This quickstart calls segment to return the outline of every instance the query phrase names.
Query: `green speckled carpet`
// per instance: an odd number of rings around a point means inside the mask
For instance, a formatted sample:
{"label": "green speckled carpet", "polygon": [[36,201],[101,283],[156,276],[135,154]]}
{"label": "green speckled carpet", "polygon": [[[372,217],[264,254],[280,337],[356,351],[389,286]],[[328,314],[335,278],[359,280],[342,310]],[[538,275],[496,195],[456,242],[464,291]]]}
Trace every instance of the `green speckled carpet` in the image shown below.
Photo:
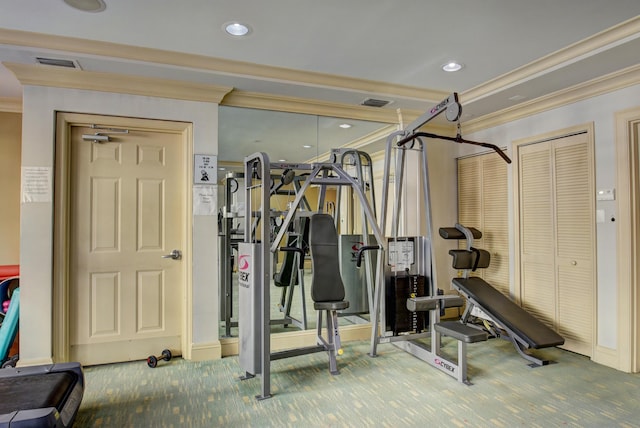
{"label": "green speckled carpet", "polygon": [[[377,358],[368,357],[369,344],[364,342],[344,343],[344,355],[337,357],[341,375],[331,376],[328,370],[328,358],[324,352],[272,362],[272,398],[258,402],[254,397],[260,390],[260,379],[238,380],[243,373],[236,357],[204,362],[192,362],[176,359],[169,362],[161,361],[156,369],[149,369],[144,361],[85,368],[86,390],[77,418],[77,427],[366,427],[640,427],[640,375],[623,373],[591,362],[588,358],[558,349],[543,350],[542,354],[558,363],[538,368],[529,368],[509,342],[496,339],[468,346],[468,371],[472,386],[463,385],[432,367],[389,344],[379,345]],[[455,355],[455,343],[446,340],[444,350]]]}

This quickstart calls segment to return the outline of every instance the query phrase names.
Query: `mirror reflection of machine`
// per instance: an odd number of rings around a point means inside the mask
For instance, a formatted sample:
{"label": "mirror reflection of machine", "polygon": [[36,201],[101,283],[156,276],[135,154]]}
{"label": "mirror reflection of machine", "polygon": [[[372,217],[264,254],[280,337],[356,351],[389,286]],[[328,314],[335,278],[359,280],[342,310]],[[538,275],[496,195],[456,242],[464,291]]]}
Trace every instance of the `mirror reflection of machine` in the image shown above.
{"label": "mirror reflection of machine", "polygon": [[233,321],[233,275],[238,245],[244,239],[244,230],[242,229],[244,212],[244,192],[238,192],[241,183],[244,188],[244,173],[231,172],[225,175],[223,182],[224,204],[219,214],[219,262],[220,306],[220,320],[224,322],[225,332],[223,337],[231,337],[231,327],[237,327],[237,321]]}
{"label": "mirror reflection of machine", "polygon": [[[361,316],[367,314],[372,306],[372,292],[374,279],[374,267],[377,261],[375,252],[364,258],[362,267],[357,267],[357,254],[360,249],[375,242],[375,237],[371,234],[363,235],[362,230],[370,230],[370,225],[365,215],[358,196],[350,186],[336,186],[336,200],[327,196],[325,191],[319,196],[318,207],[324,207],[336,220],[336,227],[339,231],[339,246],[340,270],[345,283],[346,299],[351,303],[348,309],[340,311],[340,316],[354,323],[365,323],[369,320]],[[307,295],[304,284],[304,260],[308,258],[307,234],[309,216],[315,212],[304,194],[292,220],[288,225],[281,242],[282,247],[290,249],[273,255],[270,261],[274,285],[280,289],[278,308],[283,317],[271,319],[272,324],[291,325],[301,329],[308,328],[306,299]],[[244,173],[230,172],[224,179],[224,206],[221,212],[220,239],[220,313],[224,328],[224,337],[232,337],[238,324],[236,317],[237,308],[235,262],[237,258],[238,243],[242,241],[245,196],[241,190],[244,185]],[[268,187],[271,204],[269,224],[271,242],[280,231],[285,216],[291,208],[292,199],[299,193],[309,173],[307,164],[281,163],[271,163]],[[364,152],[351,149],[332,149],[329,161],[338,165],[356,181],[370,206],[375,206],[372,163],[370,156]],[[254,237],[261,217],[257,215],[251,223],[251,233]],[[299,315],[292,316],[294,303],[303,309]],[[251,173],[259,177],[260,171],[256,170]]]}
{"label": "mirror reflection of machine", "polygon": [[[244,235],[245,195],[240,189],[244,189],[244,172],[229,172],[223,180],[224,204],[219,215],[219,248],[220,318],[224,326],[223,337],[233,337],[232,329],[239,326],[236,318],[237,298],[234,294],[234,284],[238,246],[238,243],[243,241]],[[298,266],[301,255],[288,252],[283,255],[282,269],[276,273],[279,257],[273,257],[271,262],[274,273],[275,285],[281,289],[279,309],[283,316],[272,320],[272,324],[292,325],[301,329],[307,329],[307,320],[304,285],[301,270],[291,267]],[[285,164],[275,164],[283,167],[283,173],[271,175],[269,185],[269,196],[274,199],[274,209],[270,210],[268,225],[270,238],[275,237],[289,208],[287,202],[277,201],[278,196],[289,200],[296,195],[305,179],[304,175],[296,174],[294,170],[287,168]],[[288,247],[297,246],[304,249],[304,225],[310,206],[306,198],[302,198],[300,209],[296,214],[296,221],[292,222],[285,238]],[[293,317],[291,311],[296,288],[300,289],[298,296],[301,302],[302,312],[298,318]],[[255,217],[251,224],[250,231],[253,237],[261,217]]]}
{"label": "mirror reflection of machine", "polygon": [[[340,186],[337,190],[337,202],[335,210],[336,227],[339,233],[340,268],[345,287],[346,298],[350,303],[350,308],[340,312],[342,316],[349,316],[349,320],[355,323],[369,322],[358,317],[348,315],[360,315],[367,314],[373,305],[371,299],[372,295],[369,291],[374,283],[373,268],[377,260],[374,252],[370,258],[366,258],[364,268],[357,267],[357,253],[363,247],[373,245],[375,241],[375,237],[369,233],[364,234],[363,230],[370,231],[370,226],[359,199],[352,187]],[[376,207],[373,179],[373,163],[368,153],[353,149],[341,148],[331,150],[330,162],[337,164],[356,181],[370,206]]]}

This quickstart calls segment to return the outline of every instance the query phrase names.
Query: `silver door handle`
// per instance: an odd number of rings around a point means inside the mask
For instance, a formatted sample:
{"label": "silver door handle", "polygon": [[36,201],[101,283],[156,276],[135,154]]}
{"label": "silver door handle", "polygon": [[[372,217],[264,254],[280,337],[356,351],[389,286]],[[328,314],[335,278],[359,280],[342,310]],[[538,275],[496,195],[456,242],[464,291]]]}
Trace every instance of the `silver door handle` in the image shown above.
{"label": "silver door handle", "polygon": [[176,249],[175,249],[169,254],[161,256],[163,258],[169,258],[174,260],[178,260],[181,259],[182,255],[181,251]]}

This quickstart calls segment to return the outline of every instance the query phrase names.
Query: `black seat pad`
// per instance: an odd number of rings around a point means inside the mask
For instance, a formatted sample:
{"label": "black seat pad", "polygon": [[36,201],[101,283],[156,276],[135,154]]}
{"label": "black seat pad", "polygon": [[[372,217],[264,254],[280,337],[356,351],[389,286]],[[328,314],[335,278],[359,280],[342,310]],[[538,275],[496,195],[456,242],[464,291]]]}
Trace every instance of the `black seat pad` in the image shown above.
{"label": "black seat pad", "polygon": [[314,309],[317,310],[343,310],[348,308],[349,306],[349,302],[347,301],[337,301],[335,302],[314,302]]}
{"label": "black seat pad", "polygon": [[558,334],[519,306],[481,278],[472,277],[468,278],[453,278],[453,284],[466,294],[485,312],[497,322],[512,332],[528,344],[530,348],[536,349],[556,346],[564,344],[564,339]]}

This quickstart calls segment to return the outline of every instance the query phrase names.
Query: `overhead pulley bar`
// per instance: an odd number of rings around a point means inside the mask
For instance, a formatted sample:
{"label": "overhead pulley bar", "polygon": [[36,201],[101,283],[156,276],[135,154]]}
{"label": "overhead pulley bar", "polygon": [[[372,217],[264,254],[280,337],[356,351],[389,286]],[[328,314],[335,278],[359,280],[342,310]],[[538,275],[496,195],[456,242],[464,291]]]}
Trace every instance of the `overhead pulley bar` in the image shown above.
{"label": "overhead pulley bar", "polygon": [[456,137],[444,136],[436,134],[424,132],[417,132],[407,137],[403,138],[396,143],[397,146],[400,147],[409,142],[417,138],[422,137],[446,140],[455,142],[463,144],[467,144],[480,146],[492,149],[504,159],[508,163],[512,163],[511,159],[497,146],[489,143],[479,142],[463,139],[459,133]]}
{"label": "overhead pulley bar", "polygon": [[448,121],[453,122],[459,120],[460,116],[462,112],[462,108],[458,100],[458,94],[454,92],[445,99],[425,113],[405,128],[406,129],[399,134],[403,137],[395,143],[399,148],[407,143],[416,139],[422,137],[446,140],[464,144],[476,145],[492,149],[497,153],[508,163],[512,162],[510,158],[498,147],[489,143],[479,142],[463,139],[459,132],[455,137],[445,136],[437,134],[418,131],[425,124],[444,112]]}

